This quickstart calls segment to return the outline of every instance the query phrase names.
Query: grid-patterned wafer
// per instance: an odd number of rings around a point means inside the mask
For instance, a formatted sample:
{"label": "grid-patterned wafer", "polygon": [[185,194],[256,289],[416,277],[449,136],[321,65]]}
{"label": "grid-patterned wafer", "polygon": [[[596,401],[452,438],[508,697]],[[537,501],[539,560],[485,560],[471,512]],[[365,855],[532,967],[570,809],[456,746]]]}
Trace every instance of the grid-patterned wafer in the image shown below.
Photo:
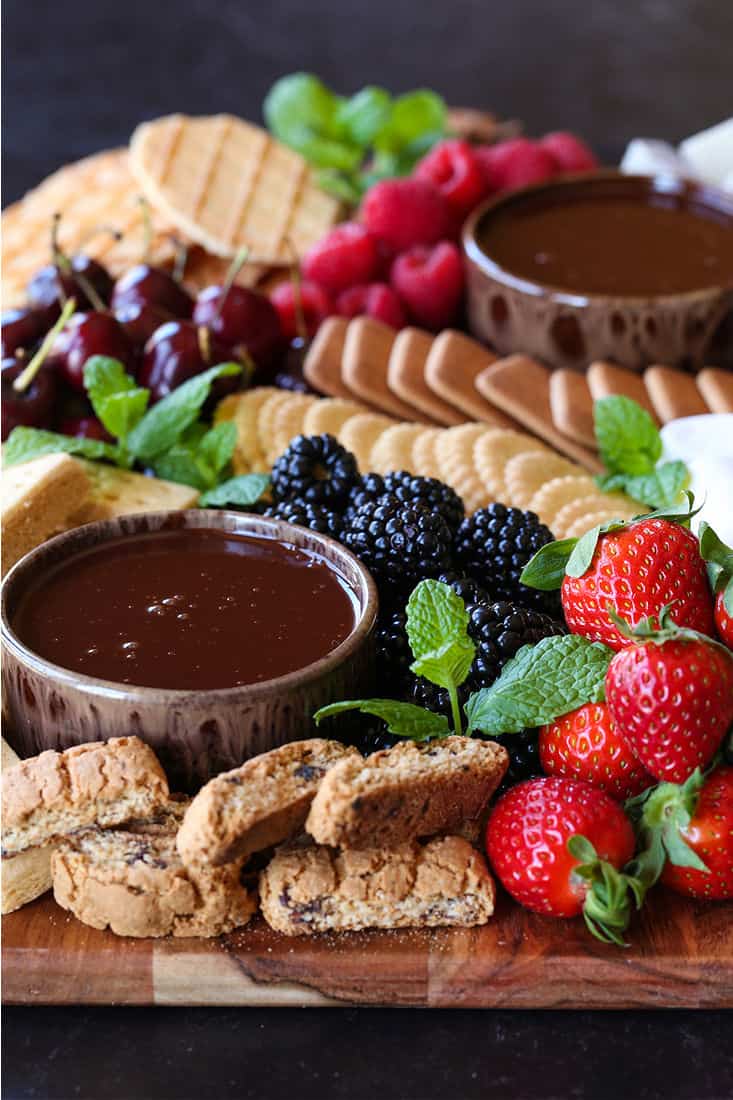
{"label": "grid-patterned wafer", "polygon": [[[2,258],[3,304],[5,308],[24,301],[26,283],[35,272],[50,261],[50,238],[53,215],[58,212],[62,215],[58,234],[61,250],[72,253],[82,246],[85,253],[105,264],[113,277],[142,260],[144,245],[144,220],[139,199],[140,189],[129,169],[127,149],[116,149],[102,152],[62,167],[2,214]],[[175,255],[175,245],[170,236],[172,225],[158,210],[151,210],[152,234],[149,253],[150,262],[164,265],[172,263]],[[119,241],[105,231],[92,236],[94,229],[110,225],[123,234]]]}
{"label": "grid-patterned wafer", "polygon": [[696,378],[698,389],[712,413],[733,413],[733,372],[719,368],[708,367],[699,372]]}
{"label": "grid-patterned wafer", "polygon": [[477,392],[474,379],[486,368],[496,361],[496,356],[481,344],[462,333],[454,330],[444,330],[434,340],[425,364],[425,379],[429,388],[443,400],[453,405],[472,420],[485,422],[495,427],[515,427],[514,422]]}
{"label": "grid-patterned wafer", "polygon": [[570,439],[557,430],[553,420],[549,394],[549,371],[540,362],[523,355],[514,355],[499,360],[480,373],[475,380],[477,390],[484,396],[522,424],[526,428],[563,453],[575,459],[588,469],[599,470],[603,467],[594,453]]}
{"label": "grid-patterned wafer", "polygon": [[676,418],[708,413],[709,410],[695,382],[695,377],[669,367],[656,365],[647,369],[644,374],[644,382],[651,401],[659,419],[664,423]]}
{"label": "grid-patterned wafer", "polygon": [[381,434],[396,423],[393,419],[376,413],[363,412],[350,417],[345,421],[339,432],[339,440],[346,449],[355,455],[361,474],[370,472],[370,457],[374,445]]}
{"label": "grid-patterned wafer", "polygon": [[657,416],[645,386],[642,376],[637,372],[626,369],[615,364],[602,361],[597,361],[590,364],[586,373],[586,378],[593,400],[597,400],[608,396],[621,395],[629,397],[635,401],[643,408],[657,421]]}
{"label": "grid-patterned wafer", "polygon": [[250,247],[254,261],[268,264],[291,260],[290,245],[300,254],[317,241],[338,218],[341,205],[318,187],[305,159],[272,138],[266,131],[227,114],[194,118],[178,114],[141,124],[133,134],[130,145],[131,169],[147,197],[173,224],[217,256],[234,256],[242,247]]}
{"label": "grid-patterned wafer", "polygon": [[308,350],[303,363],[303,373],[306,380],[314,389],[327,396],[338,398],[350,399],[355,396],[342,380],[341,369],[344,347],[348,325],[348,321],[341,317],[330,317],[322,322]]}
{"label": "grid-patterned wafer", "polygon": [[593,411],[593,399],[584,374],[567,368],[563,368],[551,372],[549,393],[551,410],[554,424],[559,431],[581,445],[595,451],[597,446],[594,430]]}
{"label": "grid-patterned wafer", "polygon": [[367,316],[360,316],[348,324],[342,360],[342,379],[349,389],[361,400],[387,414],[402,420],[413,421],[428,421],[427,417],[395,395],[390,389],[387,382],[388,364],[397,333],[388,326]]}
{"label": "grid-patterned wafer", "polygon": [[387,384],[394,394],[419,412],[438,423],[449,426],[465,422],[466,416],[431,390],[425,379],[425,366],[434,338],[429,332],[413,327],[408,327],[399,332],[393,345],[388,365]]}

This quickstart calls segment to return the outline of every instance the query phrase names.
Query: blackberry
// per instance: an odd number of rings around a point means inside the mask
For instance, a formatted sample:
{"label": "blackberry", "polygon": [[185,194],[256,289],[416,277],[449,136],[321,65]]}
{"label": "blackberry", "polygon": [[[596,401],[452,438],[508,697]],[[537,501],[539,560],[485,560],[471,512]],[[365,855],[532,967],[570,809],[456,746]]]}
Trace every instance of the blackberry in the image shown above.
{"label": "blackberry", "polygon": [[276,503],[268,508],[264,515],[307,528],[336,539],[341,538],[342,524],[341,516],[320,505],[312,504],[306,501],[296,498]]}
{"label": "blackberry", "polygon": [[509,754],[509,767],[494,797],[500,797],[511,787],[524,780],[540,776],[542,772],[539,756],[539,729],[532,728],[522,730],[513,734],[507,734],[493,738],[504,746]]}
{"label": "blackberry", "polygon": [[409,667],[413,659],[406,633],[406,614],[404,610],[387,610],[380,613],[375,634],[376,654],[376,679],[380,695],[390,696],[402,693],[410,675]]}
{"label": "blackberry", "polygon": [[444,519],[420,503],[405,503],[395,496],[385,495],[375,501],[366,503],[346,517],[342,541],[372,571],[378,584],[388,586],[393,592],[407,593],[423,578],[436,576],[451,567],[451,533]]}
{"label": "blackberry", "polygon": [[358,469],[355,457],[343,448],[333,436],[325,434],[317,436],[297,436],[272,467],[272,489],[276,502],[295,498],[310,504],[317,504],[335,510],[345,507],[350,493],[358,478]]}
{"label": "blackberry", "polygon": [[404,504],[420,503],[442,516],[452,533],[456,532],[465,515],[464,503],[451,487],[437,479],[414,475],[406,471],[396,471],[383,476],[374,472],[364,475],[357,483],[352,491],[348,507],[353,513],[366,503],[374,502],[386,494],[394,496]]}
{"label": "blackberry", "polygon": [[462,568],[479,583],[487,588],[495,600],[507,600],[554,614],[560,614],[559,594],[538,591],[521,584],[519,578],[525,565],[541,547],[554,540],[552,533],[533,512],[510,508],[498,502],[479,510],[463,521],[456,535],[455,558]]}
{"label": "blackberry", "polygon": [[[507,602],[486,603],[480,602],[467,606],[469,617],[468,631],[476,646],[476,654],[468,676],[458,690],[459,701],[462,707],[471,693],[491,685],[498,677],[505,664],[523,645],[535,643],[546,637],[566,633],[563,624],[538,611],[523,609]],[[447,691],[422,678],[415,677],[412,686],[412,701],[428,708],[450,715],[450,705]]]}
{"label": "blackberry", "polygon": [[437,580],[450,586],[463,601],[468,611],[476,604],[490,602],[489,594],[470,577],[454,572],[447,572],[439,575]]}

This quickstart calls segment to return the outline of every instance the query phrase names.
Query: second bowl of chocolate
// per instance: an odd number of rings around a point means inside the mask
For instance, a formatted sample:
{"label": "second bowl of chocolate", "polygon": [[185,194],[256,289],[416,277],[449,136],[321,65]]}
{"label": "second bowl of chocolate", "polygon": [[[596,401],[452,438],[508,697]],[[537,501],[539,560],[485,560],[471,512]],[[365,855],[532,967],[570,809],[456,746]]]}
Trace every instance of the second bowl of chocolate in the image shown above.
{"label": "second bowl of chocolate", "polygon": [[655,362],[694,370],[706,363],[733,365],[733,197],[702,185],[661,177],[626,176],[615,171],[560,179],[495,199],[477,210],[465,225],[463,243],[467,263],[469,324],[473,332],[502,355],[522,352],[539,358],[551,366],[581,368],[596,359],[609,359],[638,371]]}
{"label": "second bowl of chocolate", "polygon": [[174,788],[192,790],[218,772],[237,766],[251,756],[312,733],[311,715],[326,702],[371,691],[373,632],[377,608],[376,588],[364,566],[338,543],[305,529],[247,514],[211,510],[138,515],[92,524],[56,537],[28,554],[9,572],[2,589],[3,690],[7,734],[22,756],[130,733],[142,737],[158,753]]}

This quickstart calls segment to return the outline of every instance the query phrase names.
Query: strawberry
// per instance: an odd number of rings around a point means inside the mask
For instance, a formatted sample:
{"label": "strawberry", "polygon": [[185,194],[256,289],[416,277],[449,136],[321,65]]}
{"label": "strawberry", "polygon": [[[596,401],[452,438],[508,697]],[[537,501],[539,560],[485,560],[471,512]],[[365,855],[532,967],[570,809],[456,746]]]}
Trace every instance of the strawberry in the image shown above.
{"label": "strawberry", "polygon": [[708,575],[715,594],[714,617],[718,635],[729,648],[733,650],[733,549],[725,544],[704,520],[700,526],[700,554],[707,563]]}
{"label": "strawberry", "polygon": [[486,836],[487,853],[497,876],[514,899],[533,911],[559,917],[572,917],[582,913],[591,932],[606,942],[622,943],[621,934],[627,926],[630,912],[629,881],[619,870],[632,856],[635,842],[633,830],[621,806],[602,791],[582,781],[551,777],[525,781],[510,789],[497,803],[488,822]]}
{"label": "strawberry", "polygon": [[629,640],[618,628],[609,614],[609,608],[633,625],[645,618],[659,614],[663,607],[674,602],[676,624],[710,635],[714,634],[713,603],[697,539],[691,531],[678,523],[666,518],[643,517],[629,524],[614,525],[612,529],[600,534],[589,565],[581,575],[565,575],[561,587],[562,606],[570,630],[617,650],[629,644]]}
{"label": "strawberry", "polygon": [[642,767],[614,725],[608,706],[604,703],[587,703],[539,729],[539,752],[542,769],[548,774],[583,780],[603,790],[620,801],[637,794],[654,784],[654,779]]}
{"label": "strawberry", "polygon": [[706,766],[713,757],[733,719],[733,655],[716,641],[687,629],[679,629],[670,618],[668,606],[660,613],[658,631],[649,619],[628,634],[635,643],[617,652],[610,662],[606,676],[606,698],[613,719],[630,748],[651,775],[660,780],[683,783],[697,766]]}
{"label": "strawberry", "polygon": [[724,591],[720,591],[716,596],[714,614],[717,632],[722,641],[733,651],[733,614],[729,613],[726,604],[726,595]]}
{"label": "strawberry", "polygon": [[658,879],[677,892],[697,898],[716,900],[733,898],[733,767],[720,766],[704,777],[698,768],[683,785],[662,783],[629,804],[630,813],[638,820],[638,830],[644,847],[637,860],[640,876],[650,884]]}

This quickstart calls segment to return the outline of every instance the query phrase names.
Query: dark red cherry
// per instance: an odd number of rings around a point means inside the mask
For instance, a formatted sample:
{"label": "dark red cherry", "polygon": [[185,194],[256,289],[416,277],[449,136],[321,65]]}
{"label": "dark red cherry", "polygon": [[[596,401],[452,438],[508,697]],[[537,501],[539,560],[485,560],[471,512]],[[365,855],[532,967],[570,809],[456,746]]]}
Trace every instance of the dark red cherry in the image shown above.
{"label": "dark red cherry", "polygon": [[0,320],[0,326],[2,338],[2,359],[13,356],[21,349],[28,351],[38,342],[47,329],[45,316],[43,311],[30,308],[20,308],[4,311]]}
{"label": "dark red cherry", "polygon": [[79,438],[86,438],[109,442],[114,442],[113,438],[106,430],[101,422],[94,416],[67,417],[60,422],[59,429],[63,434]]}
{"label": "dark red cherry", "polygon": [[165,269],[142,263],[126,271],[117,281],[112,292],[111,305],[115,312],[123,305],[137,304],[156,307],[163,310],[173,318],[190,318],[194,305],[193,300],[183,286]]}
{"label": "dark red cherry", "polygon": [[174,319],[173,315],[161,307],[142,302],[129,301],[121,304],[113,310],[116,318],[123,328],[131,344],[138,349],[142,349],[158,328]]}
{"label": "dark red cherry", "polygon": [[266,296],[246,287],[232,285],[228,289],[217,286],[208,287],[199,294],[193,312],[193,319],[196,324],[208,326],[223,346],[246,353],[263,375],[273,370],[286,345],[277,311]]}
{"label": "dark red cherry", "polygon": [[4,440],[16,426],[49,427],[58,388],[58,380],[54,372],[43,365],[25,391],[16,391],[13,386],[14,381],[18,378],[26,366],[25,362],[15,357],[7,357],[2,360],[1,370],[2,422],[2,439]]}
{"label": "dark red cherry", "polygon": [[107,270],[97,261],[80,252],[69,260],[70,270],[66,270],[62,262],[49,264],[37,271],[28,283],[27,294],[29,304],[44,313],[47,326],[51,325],[59,315],[63,301],[74,298],[79,309],[97,309],[100,304],[107,305],[112,292],[113,282]]}
{"label": "dark red cherry", "polygon": [[136,364],[134,351],[122,327],[112,314],[107,312],[74,313],[54,341],[47,364],[58,370],[72,387],[80,391],[84,390],[83,372],[86,361],[94,355],[106,356],[119,360],[129,373],[135,373]]}
{"label": "dark red cherry", "polygon": [[[166,396],[188,379],[217,364],[233,361],[231,350],[226,348],[202,326],[198,326],[190,321],[172,321],[164,325],[156,331],[145,346],[142,365],[138,374],[138,384],[151,390],[151,401],[155,402]],[[240,375],[218,380],[212,391],[218,397],[241,388],[242,380]]]}

